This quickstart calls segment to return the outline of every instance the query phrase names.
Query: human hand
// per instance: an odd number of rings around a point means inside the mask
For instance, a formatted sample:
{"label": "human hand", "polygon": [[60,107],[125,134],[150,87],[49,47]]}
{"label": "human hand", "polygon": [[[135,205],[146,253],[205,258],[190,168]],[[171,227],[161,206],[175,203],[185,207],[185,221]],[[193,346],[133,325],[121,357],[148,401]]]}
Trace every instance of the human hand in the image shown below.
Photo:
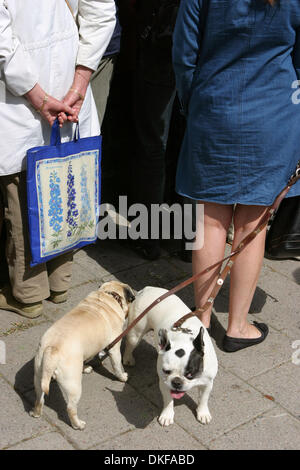
{"label": "human hand", "polygon": [[57,117],[59,118],[59,124],[61,128],[63,124],[67,119],[67,115],[71,116],[75,114],[72,108],[67,104],[63,102],[56,99],[50,95],[46,94],[39,84],[36,84],[31,90],[24,95],[29,102],[41,115],[47,122],[52,126],[54,122]]}
{"label": "human hand", "polygon": [[73,114],[68,116],[63,112],[60,114],[59,119],[66,120],[73,122],[78,122],[78,116],[83,103],[88,85],[93,71],[92,70],[82,66],[77,66],[75,72],[73,83],[68,92],[66,96],[64,97],[63,102],[72,108]]}

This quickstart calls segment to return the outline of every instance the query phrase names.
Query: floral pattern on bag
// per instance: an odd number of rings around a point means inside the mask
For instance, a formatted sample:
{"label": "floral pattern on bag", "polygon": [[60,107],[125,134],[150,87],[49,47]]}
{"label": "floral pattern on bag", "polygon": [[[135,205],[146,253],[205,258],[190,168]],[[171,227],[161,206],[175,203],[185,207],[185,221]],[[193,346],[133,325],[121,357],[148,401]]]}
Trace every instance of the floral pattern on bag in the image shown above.
{"label": "floral pattern on bag", "polygon": [[63,219],[62,215],[63,211],[62,206],[62,201],[60,187],[60,179],[56,171],[50,172],[50,180],[49,184],[50,190],[50,195],[48,215],[50,216],[49,224],[53,229],[52,237],[54,237],[52,244],[54,248],[58,246],[62,240],[61,241],[60,237],[62,230],[62,225]]}
{"label": "floral pattern on bag", "polygon": [[87,175],[87,169],[86,165],[82,165],[81,174],[81,183],[80,181],[81,189],[81,202],[82,204],[80,214],[80,231],[83,231],[87,226],[91,226],[92,223],[93,225],[93,221],[91,221],[91,207],[90,198],[87,185],[88,180]]}
{"label": "floral pattern on bag", "polygon": [[76,195],[76,191],[74,187],[74,178],[71,161],[70,160],[68,167],[67,190],[68,199],[67,202],[68,209],[66,221],[69,227],[69,229],[67,233],[67,237],[71,237],[75,232],[78,226],[77,221],[78,213],[77,206],[75,201]]}
{"label": "floral pattern on bag", "polygon": [[98,150],[82,152],[76,155],[48,160],[46,159],[38,161],[36,167],[37,177],[36,175],[39,213],[40,236],[41,240],[40,246],[42,256],[47,256],[58,251],[70,249],[83,240],[94,240],[96,236],[96,219],[99,197],[99,185],[95,184],[99,177]]}

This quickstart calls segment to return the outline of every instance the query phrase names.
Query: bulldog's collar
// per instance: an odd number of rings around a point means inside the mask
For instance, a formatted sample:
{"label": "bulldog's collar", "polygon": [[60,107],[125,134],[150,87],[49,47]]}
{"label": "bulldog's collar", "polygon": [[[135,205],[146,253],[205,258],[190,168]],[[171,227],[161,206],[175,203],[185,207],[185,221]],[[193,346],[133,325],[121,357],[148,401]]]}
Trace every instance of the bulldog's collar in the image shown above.
{"label": "bulldog's collar", "polygon": [[180,326],[176,327],[174,325],[171,329],[171,331],[177,332],[179,331],[186,334],[192,334],[192,331],[190,329],[181,327]]}
{"label": "bulldog's collar", "polygon": [[122,298],[117,292],[111,291],[105,291],[107,294],[112,295],[115,300],[119,303],[122,309],[123,309],[123,305]]}

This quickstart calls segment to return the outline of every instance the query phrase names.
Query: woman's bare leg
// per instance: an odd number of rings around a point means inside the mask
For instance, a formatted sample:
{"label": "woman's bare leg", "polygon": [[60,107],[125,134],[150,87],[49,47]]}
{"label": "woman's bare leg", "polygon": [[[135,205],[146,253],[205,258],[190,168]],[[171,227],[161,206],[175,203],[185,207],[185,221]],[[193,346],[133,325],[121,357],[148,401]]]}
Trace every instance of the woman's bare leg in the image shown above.
{"label": "woman's bare leg", "polygon": [[[241,253],[237,257],[231,271],[230,286],[229,319],[228,324],[227,335],[231,337],[242,338],[257,338],[261,336],[261,332],[253,325],[248,323],[247,316],[256,287],[261,269],[264,254],[265,244],[266,228],[260,233],[259,233]],[[253,206],[237,205],[234,212],[234,230],[233,251],[243,239],[258,226],[261,218],[266,211],[266,207],[262,206]]]}
{"label": "woman's bare leg", "polygon": [[[207,202],[199,202],[204,204],[204,245],[202,249],[193,251],[192,259],[193,273],[195,274],[203,270],[218,261],[223,259],[225,250],[227,232],[232,219],[233,210],[233,206]],[[196,308],[203,306],[207,300],[216,282],[220,267],[206,273],[194,282],[194,292]],[[201,320],[206,328],[210,326],[211,308],[201,315]]]}

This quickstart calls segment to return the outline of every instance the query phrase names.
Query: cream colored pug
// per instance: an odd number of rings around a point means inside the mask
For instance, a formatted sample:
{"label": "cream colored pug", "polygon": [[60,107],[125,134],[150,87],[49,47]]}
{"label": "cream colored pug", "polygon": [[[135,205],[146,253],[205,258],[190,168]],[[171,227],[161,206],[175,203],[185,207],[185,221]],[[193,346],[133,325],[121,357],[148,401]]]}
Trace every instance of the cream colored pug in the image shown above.
{"label": "cream colored pug", "polygon": [[[83,430],[86,423],[78,418],[77,411],[77,406],[81,396],[81,389],[82,371],[89,373],[93,369],[89,366],[85,368],[84,363],[90,360],[122,333],[125,320],[127,316],[130,304],[135,298],[133,291],[129,286],[117,281],[105,282],[98,290],[92,292],[74,308],[51,326],[42,337],[35,359],[35,368],[34,380],[36,395],[35,408],[29,413],[34,417],[41,417],[44,403],[44,394],[48,394],[51,378],[56,379],[67,398],[67,410],[73,428]],[[122,366],[119,341],[109,352],[110,359],[116,376],[121,382],[126,382],[128,377]]]}

